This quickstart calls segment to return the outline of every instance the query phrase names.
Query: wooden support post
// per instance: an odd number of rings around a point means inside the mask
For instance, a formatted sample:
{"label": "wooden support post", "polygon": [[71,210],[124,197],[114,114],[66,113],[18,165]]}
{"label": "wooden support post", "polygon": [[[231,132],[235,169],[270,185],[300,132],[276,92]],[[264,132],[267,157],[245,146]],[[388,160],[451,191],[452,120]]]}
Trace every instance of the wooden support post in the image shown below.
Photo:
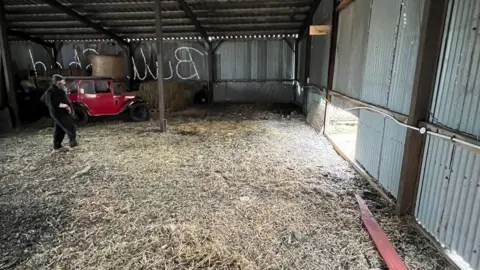
{"label": "wooden support post", "polygon": [[158,83],[158,87],[159,109],[159,117],[160,131],[165,133],[166,129],[165,109],[164,94],[164,86],[163,63],[163,50],[162,45],[163,41],[161,8],[161,0],[155,0],[155,14],[156,36],[156,46],[157,52],[158,72],[157,77]]}
{"label": "wooden support post", "polygon": [[[421,121],[428,121],[430,104],[435,85],[438,64],[441,52],[443,33],[445,25],[446,19],[448,0],[426,0],[424,10],[420,35],[419,49],[409,115],[408,124],[414,126],[418,126]],[[422,165],[423,151],[425,144],[425,137],[418,132],[408,129],[405,144],[400,183],[398,193],[396,210],[398,215],[403,215],[411,212],[414,206],[419,179]]]}
{"label": "wooden support post", "polygon": [[4,4],[3,1],[0,5],[0,48],[1,56],[3,67],[3,72],[10,111],[12,120],[13,127],[18,127],[20,124],[19,112],[16,93],[14,86],[12,71],[11,60],[11,54],[8,39],[6,24]]}
{"label": "wooden support post", "polygon": [[323,129],[325,135],[327,127],[327,121],[329,121],[327,112],[329,104],[331,100],[330,92],[333,91],[334,86],[335,66],[336,58],[336,54],[338,35],[339,15],[339,11],[337,11],[335,5],[337,0],[328,0],[333,2],[332,18],[331,37],[330,45],[329,60],[328,75],[327,84],[326,97],[325,97],[328,102],[326,102],[324,118],[324,122],[325,128]]}
{"label": "wooden support post", "polygon": [[339,11],[346,8],[349,4],[353,3],[356,0],[342,0],[338,5],[336,8],[337,11]]}
{"label": "wooden support post", "polygon": [[332,26],[330,25],[311,25],[309,31],[309,35],[315,36],[316,35],[328,35],[331,31]]}

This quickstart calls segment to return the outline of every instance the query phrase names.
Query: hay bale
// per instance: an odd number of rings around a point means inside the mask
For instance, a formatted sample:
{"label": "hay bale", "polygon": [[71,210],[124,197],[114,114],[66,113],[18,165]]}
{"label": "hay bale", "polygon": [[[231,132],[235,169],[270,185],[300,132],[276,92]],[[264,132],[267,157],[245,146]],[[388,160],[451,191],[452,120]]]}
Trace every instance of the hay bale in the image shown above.
{"label": "hay bale", "polygon": [[[190,83],[164,82],[164,98],[166,110],[171,112],[182,110],[186,108],[189,105],[193,104],[195,92],[202,88],[195,84]],[[140,84],[139,91],[139,96],[145,100],[146,100],[149,105],[150,109],[158,109],[159,105],[158,96],[158,86],[157,82],[149,82]]]}
{"label": "hay bale", "polygon": [[112,77],[115,79],[123,80],[126,76],[124,66],[124,60],[122,56],[117,56],[97,55],[93,55],[91,59],[92,67],[92,76],[99,77]]}

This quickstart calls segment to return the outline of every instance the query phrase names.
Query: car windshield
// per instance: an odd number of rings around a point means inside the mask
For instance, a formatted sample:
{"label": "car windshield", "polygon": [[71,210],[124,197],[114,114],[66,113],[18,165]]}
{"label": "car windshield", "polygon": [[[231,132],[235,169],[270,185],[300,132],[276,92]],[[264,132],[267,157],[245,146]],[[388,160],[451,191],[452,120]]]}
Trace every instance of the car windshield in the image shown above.
{"label": "car windshield", "polygon": [[68,94],[72,93],[76,93],[78,92],[77,83],[76,81],[67,81],[66,84],[67,92]]}

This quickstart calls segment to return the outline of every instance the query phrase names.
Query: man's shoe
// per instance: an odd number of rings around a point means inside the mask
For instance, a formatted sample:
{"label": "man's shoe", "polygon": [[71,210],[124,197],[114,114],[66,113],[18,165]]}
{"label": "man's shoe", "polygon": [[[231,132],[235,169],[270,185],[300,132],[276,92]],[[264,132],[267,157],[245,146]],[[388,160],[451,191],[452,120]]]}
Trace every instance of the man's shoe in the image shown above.
{"label": "man's shoe", "polygon": [[70,147],[72,148],[78,146],[78,143],[75,139],[73,142],[72,140],[69,144]]}

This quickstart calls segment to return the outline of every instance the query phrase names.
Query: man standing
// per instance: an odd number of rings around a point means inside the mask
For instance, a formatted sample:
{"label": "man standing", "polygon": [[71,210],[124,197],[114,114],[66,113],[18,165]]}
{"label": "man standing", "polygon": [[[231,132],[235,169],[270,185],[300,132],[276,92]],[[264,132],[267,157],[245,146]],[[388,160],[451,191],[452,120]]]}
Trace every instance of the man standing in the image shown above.
{"label": "man standing", "polygon": [[66,83],[64,79],[61,75],[53,75],[52,80],[52,86],[47,91],[44,96],[45,102],[49,110],[50,115],[54,122],[54,138],[53,142],[55,151],[62,148],[62,143],[64,139],[65,135],[67,135],[69,139],[69,146],[74,147],[78,145],[76,138],[76,128],[74,122],[72,105],[68,98],[66,91]]}

